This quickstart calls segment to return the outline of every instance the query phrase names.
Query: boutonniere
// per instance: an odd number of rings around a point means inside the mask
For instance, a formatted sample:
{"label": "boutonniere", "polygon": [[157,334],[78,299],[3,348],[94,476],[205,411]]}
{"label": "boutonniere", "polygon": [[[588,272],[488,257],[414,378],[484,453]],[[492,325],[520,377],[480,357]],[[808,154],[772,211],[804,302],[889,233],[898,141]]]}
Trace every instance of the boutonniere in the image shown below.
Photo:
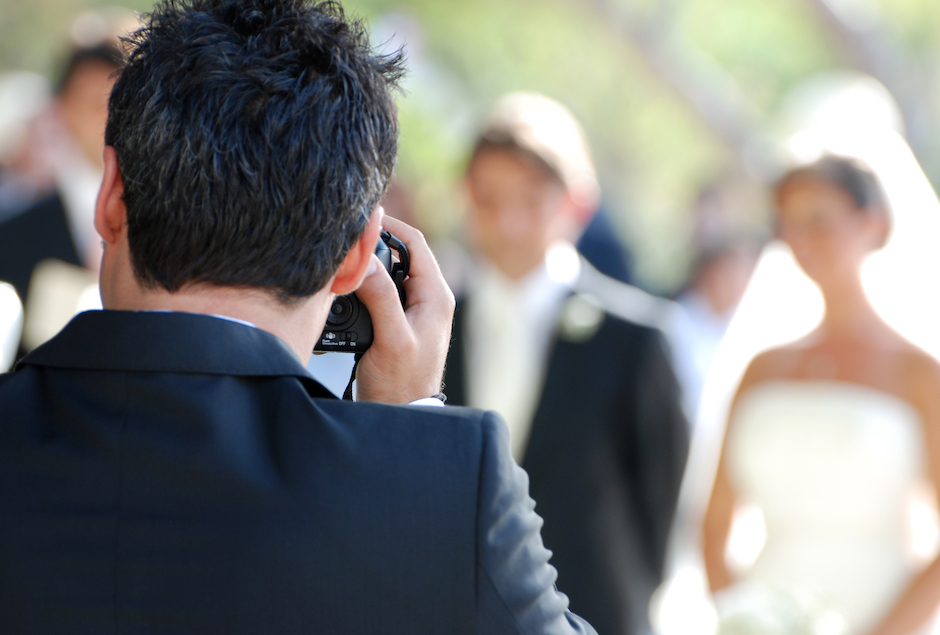
{"label": "boutonniere", "polygon": [[593,337],[599,329],[604,319],[605,311],[599,300],[588,294],[574,294],[567,299],[561,308],[559,327],[559,334],[562,340],[578,343],[585,342]]}

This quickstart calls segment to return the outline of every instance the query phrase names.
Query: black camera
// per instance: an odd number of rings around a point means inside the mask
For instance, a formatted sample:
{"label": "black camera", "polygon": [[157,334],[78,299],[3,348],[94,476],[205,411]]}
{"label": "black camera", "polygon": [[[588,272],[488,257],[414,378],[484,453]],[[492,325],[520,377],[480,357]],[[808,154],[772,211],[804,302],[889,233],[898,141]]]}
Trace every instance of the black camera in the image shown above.
{"label": "black camera", "polygon": [[[335,352],[362,353],[373,343],[373,325],[368,311],[354,293],[336,297],[331,307],[324,330],[314,350],[316,352]],[[402,305],[405,306],[405,294],[403,283],[409,272],[410,262],[406,246],[398,239],[387,231],[382,230],[375,252],[395,283]],[[398,261],[392,261],[392,248],[398,253]]]}

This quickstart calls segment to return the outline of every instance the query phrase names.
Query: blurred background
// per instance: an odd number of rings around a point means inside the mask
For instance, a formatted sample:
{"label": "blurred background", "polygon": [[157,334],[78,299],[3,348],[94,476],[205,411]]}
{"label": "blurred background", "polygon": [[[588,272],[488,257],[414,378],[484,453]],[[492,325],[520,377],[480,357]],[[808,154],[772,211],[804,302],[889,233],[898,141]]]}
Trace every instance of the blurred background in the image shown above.
{"label": "blurred background", "polygon": [[[769,187],[799,151],[793,134],[807,127],[840,128],[841,137],[810,141],[868,160],[879,174],[896,214],[893,244],[871,270],[865,287],[881,314],[903,334],[940,358],[940,298],[935,274],[940,268],[940,207],[933,192],[940,181],[940,2],[933,0],[362,0],[344,0],[345,10],[366,19],[376,46],[390,51],[405,45],[410,68],[400,96],[401,143],[396,182],[384,204],[390,213],[422,227],[437,250],[447,273],[463,270],[446,259],[459,258],[467,200],[462,184],[467,158],[487,110],[498,97],[510,91],[536,91],[565,103],[583,125],[597,165],[602,209],[629,253],[628,281],[656,294],[677,298],[692,318],[675,328],[676,368],[687,394],[686,409],[695,425],[693,448],[676,525],[671,572],[678,582],[661,594],[658,630],[664,634],[706,632],[707,612],[690,599],[702,584],[700,572],[694,574],[685,593],[683,549],[694,559],[699,518],[709,493],[730,399],[742,371],[755,352],[805,334],[821,319],[821,300],[776,270],[777,252],[767,250],[752,283],[751,302],[744,302],[731,337],[723,339],[763,243],[775,231]],[[16,149],[29,143],[29,122],[51,102],[71,46],[88,38],[110,11],[116,23],[126,19],[115,7],[144,13],[150,0],[0,0],[0,172],[30,174],[30,165]],[[23,327],[25,349],[55,333],[86,300],[95,278],[88,270],[52,272],[75,291],[63,316],[25,299],[26,314],[51,317],[48,325]],[[0,369],[7,367],[16,352],[23,313],[14,294],[0,286],[0,317],[16,325],[0,329],[13,334],[0,349]],[[940,521],[932,502],[922,523],[919,557],[926,563],[940,551]],[[0,179],[0,212],[27,204],[2,198],[23,194]],[[759,527],[739,540],[755,557],[764,541]],[[350,373],[346,366],[335,373],[341,391]],[[706,384],[712,358],[723,341],[722,353]],[[823,96],[835,105],[824,113]],[[9,180],[18,187],[33,177]],[[711,306],[698,312],[703,296]]]}
{"label": "blurred background", "polygon": [[[791,91],[808,77],[853,69],[874,76],[889,89],[900,106],[907,138],[933,185],[940,183],[940,119],[930,114],[940,111],[940,4],[930,0],[477,0],[468,3],[451,0],[347,0],[345,7],[368,21],[378,45],[407,45],[410,71],[401,100],[402,143],[398,174],[417,220],[433,238],[457,233],[464,204],[457,184],[479,119],[495,98],[511,90],[535,90],[565,102],[584,125],[600,172],[604,207],[633,256],[633,282],[656,293],[673,294],[683,286],[699,254],[718,235],[765,236],[771,231],[765,184],[777,174],[777,138]],[[54,81],[67,48],[71,25],[85,10],[115,5],[146,12],[149,0],[0,0],[0,71],[27,70]]]}

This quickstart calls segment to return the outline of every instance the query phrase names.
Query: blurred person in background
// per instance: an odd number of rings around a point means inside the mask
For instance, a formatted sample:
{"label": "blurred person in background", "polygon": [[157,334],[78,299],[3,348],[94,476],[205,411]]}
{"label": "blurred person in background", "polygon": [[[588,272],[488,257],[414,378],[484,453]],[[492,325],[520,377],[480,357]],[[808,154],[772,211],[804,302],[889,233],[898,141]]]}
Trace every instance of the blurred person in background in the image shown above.
{"label": "blurred person in background", "polygon": [[577,240],[576,247],[580,254],[593,266],[603,274],[620,281],[629,284],[633,282],[633,271],[632,256],[618,235],[610,216],[601,205],[594,210],[586,209],[588,216],[582,220],[584,228]]}
{"label": "blurred person in background", "polygon": [[713,359],[745,290],[759,253],[757,242],[744,238],[730,237],[725,240],[700,250],[687,285],[676,297],[676,301],[684,310],[671,331],[677,375],[682,385],[687,412],[691,421],[695,419],[705,380]]}
{"label": "blurred person in background", "polygon": [[[720,608],[748,588],[752,603],[778,607],[789,604],[797,611],[827,615],[830,632],[872,635],[904,634],[918,631],[940,602],[940,562],[934,560],[922,569],[911,563],[906,517],[911,494],[925,480],[940,490],[940,368],[934,359],[902,338],[877,315],[862,287],[861,270],[867,255],[885,245],[891,225],[885,197],[874,174],[858,160],[828,155],[814,163],[789,172],[775,189],[779,236],[789,244],[800,267],[821,288],[826,313],[819,327],[800,341],[759,354],[750,364],[735,395],[718,470],[703,526],[704,556],[709,583]],[[741,575],[734,576],[725,558],[735,512],[745,503],[757,506],[763,516],[767,539],[754,564]]]}
{"label": "blurred person in background", "polygon": [[[49,91],[47,81],[40,76],[29,72],[15,71],[0,74],[0,219],[20,211],[31,203],[39,193],[49,187],[51,182],[37,151],[36,118],[47,104]],[[8,370],[16,356],[22,328],[23,312],[21,301],[11,285],[0,281],[0,373]]]}
{"label": "blurred person in background", "polygon": [[[35,171],[41,176],[45,173],[50,189],[31,205],[11,214],[0,223],[0,279],[13,285],[26,307],[26,330],[28,335],[32,324],[40,324],[51,315],[64,310],[64,316],[51,328],[35,327],[34,331],[51,330],[39,340],[52,335],[74,313],[83,290],[94,282],[94,274],[100,265],[101,247],[93,226],[94,203],[102,176],[102,156],[108,97],[123,58],[117,34],[129,25],[124,13],[120,20],[89,14],[76,21],[73,47],[65,62],[50,109],[36,120],[30,139],[33,145],[27,152],[37,164]],[[26,344],[30,349],[41,341],[33,341]],[[33,279],[38,270],[46,274]],[[37,270],[41,262],[50,265]]]}
{"label": "blurred person in background", "polygon": [[22,325],[22,306],[14,289],[8,283],[0,283],[0,373],[4,372],[10,368],[15,358],[18,346]]}
{"label": "blurred person in background", "polygon": [[760,242],[751,236],[734,213],[737,206],[720,180],[701,187],[693,207],[693,224],[692,241],[695,255],[688,279],[674,298],[682,308],[669,331],[672,337],[674,358],[677,375],[682,385],[687,414],[692,422],[696,421],[704,384],[713,359],[748,285],[760,252]]}
{"label": "blurred person in background", "polygon": [[544,522],[543,535],[573,609],[607,635],[647,633],[649,597],[661,580],[665,547],[687,455],[688,433],[679,390],[658,326],[668,311],[667,303],[600,274],[579,255],[572,244],[598,203],[598,187],[587,144],[580,126],[564,106],[539,94],[513,93],[499,100],[489,115],[469,161],[466,178],[471,204],[468,220],[469,240],[479,260],[468,277],[467,294],[458,301],[445,381],[450,404],[482,406],[499,411],[510,425],[512,453],[529,474],[531,491]]}
{"label": "blurred person in background", "polygon": [[42,124],[50,97],[50,88],[45,78],[34,73],[23,71],[10,71],[0,75],[0,220],[22,211],[50,191],[53,186],[51,166],[41,135]]}

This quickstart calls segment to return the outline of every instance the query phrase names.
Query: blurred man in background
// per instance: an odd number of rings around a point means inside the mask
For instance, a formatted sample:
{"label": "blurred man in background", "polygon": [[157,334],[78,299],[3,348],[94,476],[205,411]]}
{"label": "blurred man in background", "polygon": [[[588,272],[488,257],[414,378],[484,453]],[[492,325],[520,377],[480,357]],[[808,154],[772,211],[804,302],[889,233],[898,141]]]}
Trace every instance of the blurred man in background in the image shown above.
{"label": "blurred man in background", "polygon": [[48,172],[51,188],[25,209],[12,211],[0,224],[0,279],[13,285],[27,308],[24,341],[28,350],[55,333],[75,312],[82,293],[94,280],[101,258],[101,245],[93,227],[94,203],[102,176],[102,156],[108,99],[122,56],[116,30],[128,26],[125,20],[108,23],[98,17],[103,26],[93,36],[75,42],[64,66],[51,108],[35,122],[27,151],[39,165],[35,170]]}
{"label": "blurred man in background", "polygon": [[652,592],[661,581],[665,548],[687,454],[688,432],[678,388],[658,327],[668,311],[665,302],[601,275],[578,254],[572,244],[598,203],[598,185],[584,135],[574,118],[561,104],[537,94],[519,93],[506,96],[495,105],[474,148],[466,174],[471,204],[468,222],[470,239],[480,260],[458,305],[445,382],[451,403],[481,406],[499,411],[509,423],[513,454],[529,474],[532,494],[546,523],[542,534],[573,606],[602,633],[634,635],[648,631],[647,608]]}
{"label": "blurred man in background", "polygon": [[697,414],[704,384],[713,359],[744,293],[757,259],[759,243],[749,237],[732,237],[702,249],[698,253],[687,284],[677,296],[676,301],[684,311],[670,330],[674,347],[674,360],[677,374],[682,385],[688,416],[694,420]]}
{"label": "blurred man in background", "polygon": [[595,210],[586,221],[584,228],[577,240],[576,246],[579,252],[590,264],[603,274],[628,284],[633,283],[633,261],[631,253],[617,235],[616,229],[608,213],[604,208],[600,207]]}
{"label": "blurred man in background", "polygon": [[39,114],[47,109],[51,94],[49,83],[43,76],[27,71],[7,71],[0,74],[0,221],[32,205],[38,197],[46,194],[52,188],[52,178],[50,166],[41,147],[40,134],[42,118]]}

